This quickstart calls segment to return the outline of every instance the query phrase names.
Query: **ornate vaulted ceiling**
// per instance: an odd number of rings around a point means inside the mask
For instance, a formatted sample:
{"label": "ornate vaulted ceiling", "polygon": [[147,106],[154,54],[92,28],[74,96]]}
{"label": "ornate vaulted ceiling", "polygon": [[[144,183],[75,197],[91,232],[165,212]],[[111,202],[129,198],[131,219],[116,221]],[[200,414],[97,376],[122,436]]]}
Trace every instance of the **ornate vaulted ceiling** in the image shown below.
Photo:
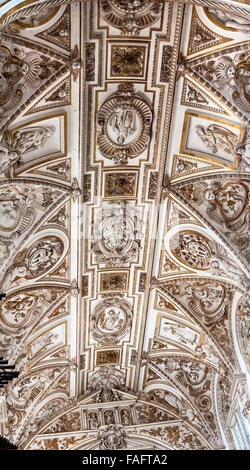
{"label": "ornate vaulted ceiling", "polygon": [[159,0],[104,0],[80,1],[53,0],[3,4],[1,12],[0,81],[0,236],[1,290],[6,296],[0,302],[0,355],[19,371],[19,376],[1,387],[1,434],[21,449],[230,449],[247,447],[249,344],[249,202],[250,132],[248,127],[250,112],[250,8],[242,3],[204,0],[182,3]]}

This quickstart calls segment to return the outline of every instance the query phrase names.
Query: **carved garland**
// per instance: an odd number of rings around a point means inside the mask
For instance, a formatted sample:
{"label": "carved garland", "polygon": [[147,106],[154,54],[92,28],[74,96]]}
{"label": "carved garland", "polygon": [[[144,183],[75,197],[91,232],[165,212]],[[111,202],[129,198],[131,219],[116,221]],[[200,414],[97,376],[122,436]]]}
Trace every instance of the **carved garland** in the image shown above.
{"label": "carved garland", "polygon": [[130,305],[125,300],[118,297],[110,297],[97,304],[92,317],[92,335],[98,342],[106,344],[116,343],[126,335],[131,326],[132,320],[132,311]]}

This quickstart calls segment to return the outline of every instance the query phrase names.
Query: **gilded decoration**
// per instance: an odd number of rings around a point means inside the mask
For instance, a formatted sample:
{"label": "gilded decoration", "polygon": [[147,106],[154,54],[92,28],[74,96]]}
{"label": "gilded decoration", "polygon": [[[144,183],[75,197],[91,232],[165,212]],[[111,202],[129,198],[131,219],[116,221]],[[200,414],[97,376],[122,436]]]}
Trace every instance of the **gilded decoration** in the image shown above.
{"label": "gilded decoration", "polygon": [[239,16],[236,13],[232,18],[231,14],[225,11],[222,11],[211,8],[206,8],[205,11],[207,11],[209,18],[217,24],[227,29],[239,30],[242,31],[247,34],[250,30],[250,23],[249,19]]}
{"label": "gilded decoration", "polygon": [[[168,358],[168,359],[156,359],[152,362],[157,364],[160,369],[164,369],[167,373],[168,376],[181,385],[184,390],[187,389],[191,392],[192,400],[192,406],[196,405],[198,411],[202,420],[204,420],[207,424],[206,428],[210,428],[211,436],[212,440],[216,439],[216,417],[214,413],[211,396],[211,382],[214,372],[201,362],[193,362],[189,360]],[[204,428],[205,435],[207,435],[208,430]]]}
{"label": "gilded decoration", "polygon": [[156,172],[151,172],[150,175],[148,191],[148,198],[150,199],[154,199],[156,194],[156,190],[157,180],[158,173]]}
{"label": "gilded decoration", "polygon": [[197,108],[206,109],[217,113],[221,113],[225,114],[225,110],[218,105],[215,100],[214,100],[195,83],[187,79],[184,79],[183,94],[181,104]]}
{"label": "gilded decoration", "polygon": [[237,169],[240,171],[248,171],[250,167],[249,156],[250,158],[250,132],[248,126],[246,126],[244,130],[242,138],[236,149],[237,155]]}
{"label": "gilded decoration", "polygon": [[66,160],[62,160],[56,163],[50,163],[46,165],[37,167],[36,169],[32,170],[30,170],[31,173],[36,174],[37,174],[54,177],[54,178],[69,182],[70,180],[70,172],[71,166],[70,161],[71,160],[67,159]]}
{"label": "gilded decoration", "polygon": [[49,137],[51,137],[55,130],[54,127],[36,126],[17,130],[12,133],[8,131],[4,131],[0,137],[0,177],[13,177],[14,171],[18,163],[22,163],[22,155],[36,150],[43,146]]}
{"label": "gilded decoration", "polygon": [[227,41],[227,39],[217,34],[212,31],[208,27],[204,25],[197,14],[195,8],[193,11],[191,27],[191,31],[188,48],[188,54],[192,54],[196,52],[204,50]]}
{"label": "gilded decoration", "polygon": [[87,43],[86,52],[86,81],[94,81],[95,77],[95,43]]}
{"label": "gilded decoration", "polygon": [[66,7],[61,18],[57,22],[47,29],[41,33],[37,35],[43,39],[69,51],[70,51],[71,47],[71,30],[70,11],[70,7]]}
{"label": "gilded decoration", "polygon": [[189,112],[185,113],[184,125],[180,148],[178,152],[201,158],[205,157],[205,159],[212,163],[221,164],[235,170],[236,164],[237,149],[240,145],[244,135],[244,127],[237,124],[203,114]]}
{"label": "gilded decoration", "polygon": [[51,237],[47,239],[44,238],[34,244],[34,246],[22,251],[17,257],[12,267],[7,272],[4,278],[3,285],[5,288],[10,286],[13,284],[17,284],[26,279],[31,279],[43,274],[53,267],[53,266],[59,259],[63,251],[63,241],[57,237]]}
{"label": "gilded decoration", "polygon": [[0,308],[1,314],[1,320],[9,326],[15,328],[20,327],[28,321],[30,316],[33,315],[38,316],[42,310],[41,306],[42,300],[36,293],[32,294],[25,291],[7,298],[5,302],[1,304]]}
{"label": "gilded decoration", "polygon": [[171,68],[171,60],[172,50],[172,46],[163,46],[162,55],[161,69],[160,80],[162,82],[166,82],[167,84],[169,80],[169,76]]}
{"label": "gilded decoration", "polygon": [[145,55],[145,48],[141,47],[121,47],[113,46],[111,54],[112,54],[111,59],[112,62],[111,75],[116,76],[142,76],[143,74]]}
{"label": "gilded decoration", "polygon": [[107,266],[121,266],[129,263],[137,259],[141,243],[142,233],[142,222],[140,210],[131,204],[125,202],[123,203],[112,203],[105,205],[97,213],[95,221],[93,239],[93,251],[96,261]]}
{"label": "gilded decoration", "polygon": [[200,315],[202,315],[203,321],[208,324],[213,322],[217,320],[225,314],[225,310],[226,306],[229,307],[229,303],[232,298],[232,293],[231,289],[220,284],[219,282],[214,281],[212,282],[199,282],[193,283],[191,287],[186,287],[186,295],[188,296],[190,307],[194,310]]}
{"label": "gilded decoration", "polygon": [[205,145],[213,154],[218,152],[219,148],[220,149],[229,154],[233,154],[238,140],[237,135],[230,130],[222,126],[212,124],[206,127],[202,126],[196,126],[195,130],[198,136]]}
{"label": "gilded decoration", "polygon": [[[20,223],[23,216],[22,212],[25,208],[27,203],[28,195],[22,187],[18,188],[9,186],[10,187],[2,187],[0,191],[1,198],[0,207],[0,232],[11,232],[17,228]],[[31,213],[32,216],[32,210]]]}
{"label": "gilded decoration", "polygon": [[134,158],[142,153],[147,147],[150,139],[152,116],[152,112],[147,102],[139,95],[135,92],[132,84],[126,83],[118,85],[117,93],[112,95],[101,105],[97,114],[97,145],[99,150],[106,158],[114,160],[115,163],[127,163],[129,158]]}
{"label": "gilded decoration", "polygon": [[50,21],[53,16],[57,13],[58,9],[58,8],[49,7],[47,8],[43,8],[39,13],[33,14],[25,14],[19,17],[18,22],[17,22],[21,27],[30,28],[36,27],[40,25],[41,24],[45,24],[49,21]]}
{"label": "gilded decoration", "polygon": [[[231,362],[231,366],[235,364],[235,356],[233,350],[232,338],[228,326],[230,323],[231,305],[235,291],[233,287],[229,284],[218,280],[209,280],[205,281],[194,279],[187,280],[183,279],[182,281],[174,282],[172,286],[168,285],[163,289],[180,302],[182,306],[195,316],[199,323],[205,325],[207,333],[209,331],[211,335],[209,341],[205,338],[202,343],[196,351],[199,354],[204,358],[206,357],[216,364],[219,360],[217,348],[224,354],[224,359],[227,363],[229,357]],[[213,343],[209,342],[213,338]]]}
{"label": "gilded decoration", "polygon": [[203,236],[195,232],[180,232],[172,238],[171,243],[171,250],[176,257],[181,261],[188,266],[193,267],[197,269],[208,269],[209,267],[210,260],[213,250],[213,246],[209,240]]}
{"label": "gilded decoration", "polygon": [[[89,377],[88,390],[91,391],[100,391],[100,401],[105,398],[106,394],[109,399],[110,402],[110,389],[114,389],[121,390],[126,389],[124,372],[116,367],[114,366],[101,366]],[[113,397],[115,398],[117,394]]]}
{"label": "gilded decoration", "polygon": [[198,173],[221,168],[220,166],[205,160],[197,159],[189,157],[180,157],[179,155],[175,155],[174,157],[172,171],[172,177],[177,178],[185,176],[186,177],[194,173]]}
{"label": "gilded decoration", "polygon": [[122,33],[127,36],[136,36],[140,34],[140,31],[153,25],[160,19],[164,3],[162,0],[134,0],[127,2],[124,0],[101,0],[102,13],[106,21],[114,27],[120,29]]}
{"label": "gilded decoration", "polygon": [[184,91],[185,95],[183,102],[184,105],[186,101],[188,103],[191,105],[195,103],[196,103],[196,106],[201,107],[202,107],[209,104],[208,100],[201,91],[198,91],[196,87],[191,83],[187,81],[185,83],[185,87]]}
{"label": "gilded decoration", "polygon": [[18,372],[4,381],[4,369],[0,375],[0,434],[21,450],[206,450],[226,450],[247,449],[250,418],[248,381],[249,365],[249,170],[250,166],[249,97],[249,7],[246,2],[213,0],[168,1],[158,0],[41,0],[19,3],[14,7],[0,6],[1,33],[0,66],[0,356]]}
{"label": "gilded decoration", "polygon": [[111,425],[104,426],[99,428],[98,432],[98,436],[101,441],[100,448],[100,450],[117,450],[126,448],[125,439],[125,435],[126,437],[125,431],[122,425],[117,425],[109,424]]}
{"label": "gilded decoration", "polygon": [[25,64],[22,63],[21,59],[18,58],[18,56],[13,56],[10,51],[7,47],[1,46],[0,52],[1,64],[1,98],[0,102],[1,106],[8,102],[13,92],[13,88],[16,83],[21,79],[25,70]]}
{"label": "gilded decoration", "polygon": [[239,327],[238,330],[238,337],[239,343],[243,356],[247,362],[248,368],[250,364],[249,343],[249,338],[250,316],[250,300],[248,295],[244,295],[240,300],[237,307],[237,323]]}
{"label": "gilded decoration", "polygon": [[62,196],[62,192],[56,190],[52,191],[47,185],[29,185],[20,183],[16,185],[3,185],[0,189],[0,232],[1,238],[0,240],[1,252],[0,256],[1,260],[1,272],[6,268],[6,264],[17,243],[23,236],[27,236],[28,232],[45,212],[46,208],[51,208],[52,204]]}
{"label": "gilded decoration", "polygon": [[172,320],[163,317],[159,317],[159,326],[157,334],[158,337],[165,340],[169,344],[165,347],[171,347],[171,345],[178,343],[183,346],[187,347],[193,350],[197,350],[199,348],[202,339],[200,333],[185,324],[173,322]]}
{"label": "gilded decoration", "polygon": [[64,80],[63,80],[58,84],[41,99],[34,106],[30,108],[27,114],[31,114],[41,110],[55,108],[59,106],[63,106],[70,105],[71,101],[71,84],[70,77],[68,77]]}
{"label": "gilded decoration", "polygon": [[130,304],[122,298],[116,297],[109,297],[103,299],[95,308],[92,317],[92,335],[94,339],[100,343],[107,344],[117,343],[127,334],[131,326],[132,320],[132,312]]}
{"label": "gilded decoration", "polygon": [[[9,44],[0,46],[0,66],[1,70],[0,85],[1,120],[5,119],[7,114],[18,107],[25,97],[27,98],[27,93],[30,93],[37,88],[55,73],[59,70],[62,65],[59,61],[52,59],[47,56],[34,51],[25,52],[21,47],[11,47]],[[8,43],[7,37],[6,39],[6,44]]]}
{"label": "gilded decoration", "polygon": [[82,280],[81,285],[82,296],[84,297],[88,295],[88,291],[89,281],[88,276],[82,276]]}
{"label": "gilded decoration", "polygon": [[214,177],[213,180],[200,180],[195,184],[183,184],[181,189],[178,189],[189,203],[210,220],[213,225],[217,227],[220,232],[223,233],[227,241],[230,240],[241,257],[248,257],[249,243],[249,237],[248,232],[249,224],[247,215],[249,202],[249,182],[245,179],[225,179]]}
{"label": "gilded decoration", "polygon": [[250,99],[248,91],[249,76],[250,64],[250,56],[246,53],[242,53],[235,56],[234,60],[230,58],[226,57],[219,59],[214,69],[215,86],[219,88],[223,88],[225,86],[230,86],[229,90],[233,101],[238,104],[238,106],[244,110],[249,112],[250,108]]}

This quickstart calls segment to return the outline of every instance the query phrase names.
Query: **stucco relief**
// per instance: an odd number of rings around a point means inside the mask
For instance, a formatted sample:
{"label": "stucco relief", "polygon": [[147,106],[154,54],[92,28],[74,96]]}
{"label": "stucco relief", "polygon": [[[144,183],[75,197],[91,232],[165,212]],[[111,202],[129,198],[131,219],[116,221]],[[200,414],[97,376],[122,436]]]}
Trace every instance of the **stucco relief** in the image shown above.
{"label": "stucco relief", "polygon": [[195,232],[188,231],[186,232],[180,232],[172,238],[171,243],[171,248],[176,257],[189,266],[199,269],[208,269],[211,256],[212,255],[213,247],[211,243],[208,239],[201,235]]}
{"label": "stucco relief", "polygon": [[35,311],[35,315],[39,315],[41,312],[41,301],[36,293],[32,294],[27,292],[22,292],[24,293],[17,294],[6,300],[0,307],[0,315],[2,320],[8,325],[16,328],[21,326],[28,321],[29,316]]}
{"label": "stucco relief", "polygon": [[89,379],[88,390],[90,391],[115,389],[120,390],[126,389],[125,382],[124,372],[118,368],[113,366],[102,366],[95,370],[95,372],[91,375]]}
{"label": "stucco relief", "polygon": [[198,136],[208,149],[210,149],[213,154],[217,153],[219,149],[229,154],[234,154],[235,148],[238,141],[237,135],[229,129],[222,126],[212,124],[206,127],[202,126],[196,126],[195,130]]}
{"label": "stucco relief", "polygon": [[231,318],[231,306],[235,293],[235,289],[229,284],[219,280],[211,279],[206,280],[200,279],[194,279],[190,278],[189,280],[175,281],[172,286],[166,285],[166,291],[171,293],[174,297],[180,301],[183,306],[187,308],[190,313],[195,316],[199,323],[203,324],[209,334],[209,339],[204,333],[204,339],[202,343],[195,351],[203,357],[209,359],[217,365],[222,359],[229,365],[228,360],[230,360],[231,367],[237,367],[237,363],[233,344]]}
{"label": "stucco relief", "polygon": [[98,433],[98,437],[101,441],[100,446],[100,450],[115,450],[124,449],[127,447],[125,441],[126,434],[125,431],[124,427],[121,425],[117,425],[109,424],[111,425],[104,426],[99,428]]}
{"label": "stucco relief", "polygon": [[[249,206],[249,181],[245,178],[237,178],[215,177],[212,179],[199,179],[196,184],[192,183],[188,184],[184,183],[182,186],[176,185],[177,191],[198,211],[204,215],[224,236],[226,240],[231,242],[239,252],[239,256],[245,259],[249,258],[249,216],[248,212]],[[228,268],[228,274],[233,269]]]}
{"label": "stucco relief", "polygon": [[48,138],[52,136],[55,130],[54,127],[44,126],[37,126],[33,127],[29,127],[12,132],[5,130],[0,136],[0,177],[13,177],[16,169],[17,165],[23,161],[22,155],[34,151],[44,146]]}
{"label": "stucco relief", "polygon": [[127,334],[131,326],[132,320],[132,310],[130,304],[124,299],[116,296],[105,298],[95,307],[92,317],[92,334],[94,339],[103,344],[108,343],[106,344],[116,343]]}
{"label": "stucco relief", "polygon": [[201,341],[201,336],[199,332],[191,328],[185,324],[177,323],[179,322],[174,322],[169,319],[161,318],[159,330],[159,336],[169,342],[169,347],[171,347],[173,341],[173,344],[177,343],[182,346],[189,348],[192,350],[196,350],[199,345]]}
{"label": "stucco relief", "polygon": [[93,242],[93,251],[96,261],[107,266],[121,266],[136,260],[138,258],[141,241],[143,237],[142,227],[143,229],[142,214],[140,209],[129,203],[116,203],[106,204],[97,212],[94,225]]}
{"label": "stucco relief", "polygon": [[197,408],[199,412],[210,428],[211,438],[214,440],[218,439],[218,432],[216,426],[216,416],[212,400],[212,381],[214,374],[213,369],[208,368],[207,365],[200,362],[187,359],[168,358],[162,359],[154,358],[152,362],[158,365],[159,368],[164,370],[172,379],[178,383],[183,391],[188,390],[192,398],[191,401]]}
{"label": "stucco relief", "polygon": [[[0,115],[3,131],[0,137],[0,263],[2,271],[1,290],[7,296],[0,301],[0,354],[14,364],[21,375],[0,390],[6,403],[7,418],[0,431],[21,448],[48,450],[78,449],[121,450],[126,448],[208,450],[234,446],[228,428],[232,391],[243,365],[248,366],[249,331],[247,262],[249,255],[249,183],[247,177],[250,144],[247,126],[249,106],[249,56],[246,39],[247,19],[236,14],[244,8],[239,2],[225,7],[221,15],[213,0],[208,11],[189,3],[154,0],[94,0],[90,2],[52,0],[53,7],[32,1],[20,10],[16,9],[1,20],[0,75]],[[242,414],[248,416],[249,399],[242,400]]]}
{"label": "stucco relief", "polygon": [[163,7],[163,0],[131,0],[129,3],[123,0],[102,0],[101,3],[102,9],[102,13],[106,21],[116,28],[120,29],[123,35],[130,36],[138,36],[142,30],[151,26],[160,19]]}
{"label": "stucco relief", "polygon": [[146,99],[139,94],[135,92],[133,85],[129,83],[123,83],[118,86],[117,92],[111,95],[100,107],[97,114],[97,145],[99,150],[102,155],[109,159],[113,159],[115,163],[127,163],[129,158],[134,158],[142,153],[147,147],[150,141],[152,117],[152,111]]}
{"label": "stucco relief", "polygon": [[63,191],[51,188],[47,185],[36,184],[26,184],[20,183],[0,186],[0,252],[1,266],[0,271],[6,270],[6,264],[10,256],[14,254],[14,251],[23,237],[27,237],[28,232],[45,212],[50,207],[63,196]]}
{"label": "stucco relief", "polygon": [[249,352],[250,348],[250,300],[249,295],[246,294],[240,298],[237,308],[236,321],[237,333],[237,337],[239,344],[241,352],[247,364],[248,368],[250,367],[250,356]]}
{"label": "stucco relief", "polygon": [[218,90],[227,97],[228,100],[232,100],[233,104],[239,109],[246,113],[250,113],[249,82],[249,53],[243,45],[242,50],[240,47],[236,55],[234,49],[229,48],[225,50],[223,55],[219,54],[213,58],[209,55],[202,60],[202,63],[192,65],[193,70],[195,70],[200,74]]}
{"label": "stucco relief", "polygon": [[212,276],[218,277],[222,276],[235,281],[241,285],[243,289],[247,290],[249,286],[249,279],[243,268],[241,266],[222,245],[216,241],[211,241],[204,235],[194,231],[180,231],[171,238],[170,243],[170,249],[176,258],[191,268],[202,270],[209,270]]}
{"label": "stucco relief", "polygon": [[14,284],[22,282],[26,279],[33,279],[43,274],[51,268],[59,259],[63,251],[63,244],[62,240],[56,237],[51,237],[47,239],[45,238],[35,243],[33,247],[28,248],[19,254],[13,265],[7,272],[4,278],[2,286],[5,289]]}
{"label": "stucco relief", "polygon": [[231,28],[241,31],[247,34],[250,30],[250,21],[246,18],[239,16],[236,13],[232,18],[232,15],[228,12],[217,10],[212,8],[208,8],[209,17],[210,16],[218,22],[222,27]]}
{"label": "stucco relief", "polygon": [[15,47],[8,44],[8,34],[4,39],[4,45],[1,45],[0,50],[0,107],[1,105],[0,119],[3,120],[12,110],[17,108],[24,99],[26,95],[39,86],[61,67],[61,63],[46,56],[42,55],[35,51],[26,51],[19,46]]}

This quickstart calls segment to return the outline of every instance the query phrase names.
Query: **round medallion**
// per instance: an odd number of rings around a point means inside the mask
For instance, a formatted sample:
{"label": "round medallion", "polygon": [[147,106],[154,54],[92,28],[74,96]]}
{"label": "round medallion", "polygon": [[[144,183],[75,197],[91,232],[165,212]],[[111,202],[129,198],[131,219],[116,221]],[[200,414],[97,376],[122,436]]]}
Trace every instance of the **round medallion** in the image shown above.
{"label": "round medallion", "polygon": [[4,188],[0,190],[0,231],[6,232],[10,232],[14,230],[18,225],[21,219],[22,211],[25,206],[25,196],[21,194],[16,190]]}
{"label": "round medallion", "polygon": [[104,300],[97,305],[94,311],[92,319],[92,334],[95,339],[99,342],[104,343],[117,343],[120,339],[126,335],[131,325],[132,317],[132,312],[128,303],[124,300],[118,297],[111,297]]}
{"label": "round medallion", "polygon": [[141,234],[142,222],[139,218],[139,213],[133,205],[125,204],[110,204],[97,213],[94,229],[93,243],[94,252],[96,256],[96,261],[100,263],[104,263],[111,266],[120,266],[135,260],[137,257],[140,244],[140,238]]}
{"label": "round medallion", "polygon": [[119,254],[129,250],[131,244],[133,240],[133,225],[130,220],[126,219],[126,221],[122,220],[120,216],[115,216],[108,219],[104,220],[102,226],[103,243],[105,248],[109,253],[112,257],[115,253]]}

